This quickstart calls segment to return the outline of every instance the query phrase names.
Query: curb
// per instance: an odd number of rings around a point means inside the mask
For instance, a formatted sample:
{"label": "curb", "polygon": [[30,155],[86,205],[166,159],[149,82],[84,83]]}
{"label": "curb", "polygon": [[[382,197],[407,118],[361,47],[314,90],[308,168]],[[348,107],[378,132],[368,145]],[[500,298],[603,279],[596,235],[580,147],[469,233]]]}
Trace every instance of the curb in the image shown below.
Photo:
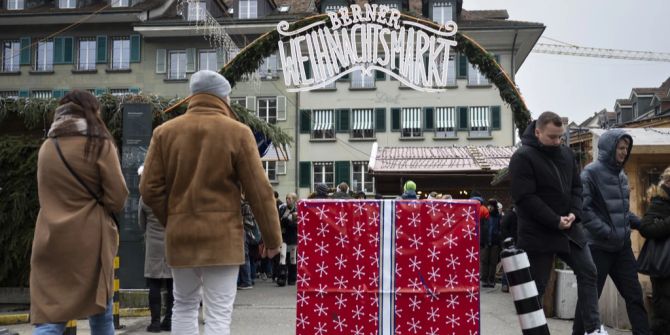
{"label": "curb", "polygon": [[[18,313],[16,314],[0,314],[0,326],[12,325],[16,324],[29,323],[29,313]],[[149,308],[121,308],[120,311],[120,317],[145,317],[150,315]]]}

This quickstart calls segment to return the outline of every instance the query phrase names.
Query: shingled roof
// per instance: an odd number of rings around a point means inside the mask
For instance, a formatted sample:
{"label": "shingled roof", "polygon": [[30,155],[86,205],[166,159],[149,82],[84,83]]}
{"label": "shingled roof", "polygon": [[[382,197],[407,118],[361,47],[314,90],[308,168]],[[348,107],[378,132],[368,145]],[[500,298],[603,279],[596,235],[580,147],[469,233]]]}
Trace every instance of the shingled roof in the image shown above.
{"label": "shingled roof", "polygon": [[424,172],[446,173],[453,172],[494,172],[508,166],[510,159],[516,148],[511,146],[470,146],[458,147],[454,146],[446,147],[383,147],[372,153],[373,159],[372,171],[376,173],[413,172],[419,171]]}

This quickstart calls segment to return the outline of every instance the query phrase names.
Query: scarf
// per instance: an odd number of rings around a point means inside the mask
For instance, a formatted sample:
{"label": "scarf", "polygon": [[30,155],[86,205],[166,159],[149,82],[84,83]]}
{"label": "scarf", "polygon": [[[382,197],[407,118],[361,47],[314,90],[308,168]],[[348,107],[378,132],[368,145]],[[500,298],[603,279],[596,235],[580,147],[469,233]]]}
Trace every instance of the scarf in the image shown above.
{"label": "scarf", "polygon": [[84,116],[84,111],[79,105],[72,103],[68,103],[58,107],[55,112],[54,119],[48,132],[48,137],[79,136],[99,136],[102,134],[89,134],[87,122]]}

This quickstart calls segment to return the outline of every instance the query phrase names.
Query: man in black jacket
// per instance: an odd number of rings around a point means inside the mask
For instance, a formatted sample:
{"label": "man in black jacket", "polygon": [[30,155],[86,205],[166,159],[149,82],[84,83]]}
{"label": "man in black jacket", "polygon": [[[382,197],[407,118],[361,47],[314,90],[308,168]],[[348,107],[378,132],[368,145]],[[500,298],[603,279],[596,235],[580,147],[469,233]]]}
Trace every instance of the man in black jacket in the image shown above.
{"label": "man in black jacket", "polygon": [[[581,174],[583,189],[583,220],[589,245],[598,272],[598,295],[600,296],[608,274],[626,302],[627,311],[634,335],[646,335],[650,333],[648,318],[644,305],[641,287],[636,270],[637,265],[631,246],[631,227],[638,228],[641,220],[629,210],[629,194],[628,179],[623,169],[633,146],[633,138],[621,129],[613,129],[602,134],[598,142],[598,155],[597,160],[587,165]],[[573,333],[584,333],[581,317],[576,314]]]}
{"label": "man in black jacket", "polygon": [[517,209],[518,221],[518,246],[527,252],[531,268],[531,273],[537,285],[539,296],[543,295],[552,267],[554,256],[558,256],[570,266],[576,274],[578,287],[578,297],[583,303],[576,312],[581,314],[587,334],[607,334],[600,322],[598,307],[597,277],[596,269],[581,226],[582,187],[576,162],[572,151],[560,143],[564,131],[561,118],[556,113],[546,112],[530,124],[522,136],[522,147],[515,152],[510,161],[511,185],[511,193]]}

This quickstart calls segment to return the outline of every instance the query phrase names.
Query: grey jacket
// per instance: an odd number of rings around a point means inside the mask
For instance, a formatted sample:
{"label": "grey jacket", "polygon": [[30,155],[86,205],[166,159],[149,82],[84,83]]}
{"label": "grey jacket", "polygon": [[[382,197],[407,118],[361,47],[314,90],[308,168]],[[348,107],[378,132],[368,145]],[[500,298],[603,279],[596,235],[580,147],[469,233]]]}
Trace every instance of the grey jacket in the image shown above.
{"label": "grey jacket", "polygon": [[140,197],[138,209],[138,223],[141,230],[145,232],[145,253],[144,274],[145,278],[172,278],[171,271],[166,261],[164,240],[165,238],[165,228],[161,225],[149,206],[146,205]]}
{"label": "grey jacket", "polygon": [[[629,210],[629,193],[628,179],[623,169],[624,165],[629,158],[633,143],[631,137],[623,131],[618,129],[614,129],[606,132],[601,136],[598,142],[598,159],[585,167],[581,174],[581,178],[583,185],[583,222],[591,247],[607,251],[617,251],[630,244],[631,225],[638,228],[640,219]],[[629,142],[628,154],[622,165],[616,162],[616,144],[623,138],[627,138]]]}

